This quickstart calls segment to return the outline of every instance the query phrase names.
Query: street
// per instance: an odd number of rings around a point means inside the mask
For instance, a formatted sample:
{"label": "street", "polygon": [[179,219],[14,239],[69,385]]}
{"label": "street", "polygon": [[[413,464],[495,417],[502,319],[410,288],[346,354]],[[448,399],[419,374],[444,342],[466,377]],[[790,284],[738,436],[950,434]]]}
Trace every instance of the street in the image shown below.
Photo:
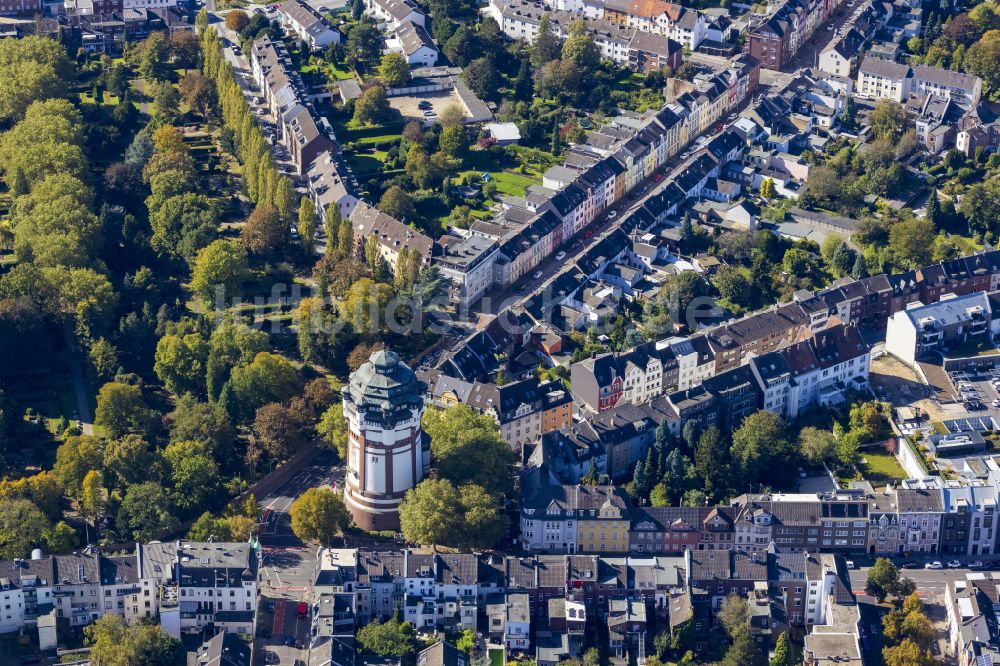
{"label": "street", "polygon": [[[258,630],[258,646],[265,663],[282,664],[309,663],[309,654],[312,590],[315,573],[317,548],[302,543],[292,532],[289,510],[295,499],[309,488],[329,488],[343,492],[345,469],[342,464],[335,464],[335,457],[332,451],[320,453],[311,464],[298,472],[285,484],[276,490],[258,499],[262,508],[260,540],[263,552],[259,575],[260,592]],[[299,610],[302,603],[307,605],[304,616]]]}

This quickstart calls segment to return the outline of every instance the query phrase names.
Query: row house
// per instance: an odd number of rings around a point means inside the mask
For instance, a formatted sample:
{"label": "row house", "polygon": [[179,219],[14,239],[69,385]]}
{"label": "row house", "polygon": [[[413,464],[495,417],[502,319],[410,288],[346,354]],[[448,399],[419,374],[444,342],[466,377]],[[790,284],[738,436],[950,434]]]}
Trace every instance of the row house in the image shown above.
{"label": "row house", "polygon": [[280,141],[287,149],[299,175],[306,175],[311,165],[325,153],[338,152],[338,147],[332,136],[332,131],[326,119],[316,117],[307,96],[303,94],[305,87],[300,76],[293,66],[284,44],[265,35],[254,42],[250,52],[251,71],[258,87],[261,91],[271,113],[277,120]]}
{"label": "row house", "polygon": [[473,409],[491,416],[497,421],[502,439],[515,451],[520,451],[524,446],[535,444],[547,433],[572,425],[572,399],[561,379],[543,382],[533,377],[528,379],[503,385],[476,383],[468,399],[468,403]]}
{"label": "row house", "polygon": [[982,94],[982,80],[977,76],[926,65],[917,65],[913,67],[873,56],[866,56],[858,69],[856,93],[861,96],[882,99],[890,99],[900,103],[906,100],[911,93],[949,98],[968,108],[976,107]]}
{"label": "row house", "polygon": [[416,25],[425,26],[425,15],[413,0],[364,0],[364,12],[375,18],[386,32],[395,32],[398,27],[405,22],[410,22]]}
{"label": "row house", "polygon": [[629,549],[629,521],[627,496],[622,489],[608,486],[548,485],[523,498],[520,515],[521,536],[524,548],[530,552],[601,553],[627,553]]}
{"label": "row house", "polygon": [[320,223],[326,228],[328,217],[334,206],[338,209],[341,219],[348,219],[360,200],[358,183],[349,167],[339,154],[331,151],[324,151],[309,165],[305,174],[310,197],[314,202]]}
{"label": "row house", "polygon": [[394,272],[401,252],[404,248],[413,251],[419,256],[422,265],[429,264],[433,250],[433,242],[429,237],[362,201],[358,201],[350,217],[357,254],[362,257],[369,238],[375,238],[380,256],[390,274]]}
{"label": "row house", "polygon": [[631,552],[640,554],[647,553],[661,555],[682,555],[687,550],[720,550],[733,548],[735,544],[735,525],[736,510],[729,507],[634,507],[632,513],[632,521],[630,535]]}
{"label": "row house", "polygon": [[793,420],[804,409],[815,404],[822,406],[842,403],[851,391],[863,390],[868,384],[870,361],[870,351],[856,327],[840,325],[814,333],[807,339],[789,347],[751,359],[749,365],[763,395],[762,407]]}
{"label": "row house", "polygon": [[578,421],[542,437],[540,446],[535,447],[528,460],[528,468],[544,468],[563,484],[578,484],[592,469],[599,474],[608,474],[611,478],[620,479],[631,475],[636,462],[646,457],[648,449],[654,442],[658,424],[666,423],[668,430],[677,430],[677,418],[664,397],[641,404],[624,403],[612,409],[587,419]]}
{"label": "row house", "polygon": [[306,43],[313,50],[321,50],[333,44],[341,43],[341,34],[324,16],[301,0],[286,0],[278,5],[278,11],[281,18],[282,27],[288,32],[292,33],[302,42]]}
{"label": "row house", "polygon": [[749,550],[767,548],[772,544],[783,552],[804,552],[821,550],[825,552],[856,552],[865,549],[868,537],[868,519],[869,505],[866,495],[857,491],[839,491],[819,494],[798,494],[746,495],[736,498],[732,505],[740,509],[735,522],[735,548]]}
{"label": "row house", "polygon": [[965,579],[947,582],[945,593],[945,607],[948,625],[947,637],[949,653],[955,656],[959,666],[973,666],[1000,662],[1000,625],[997,620],[1000,615],[1000,591],[996,573],[967,573]]}
{"label": "row house", "polygon": [[944,497],[940,488],[899,488],[870,498],[870,524],[868,546],[869,553],[888,555],[919,554],[932,554],[940,551],[943,519],[945,513]]}

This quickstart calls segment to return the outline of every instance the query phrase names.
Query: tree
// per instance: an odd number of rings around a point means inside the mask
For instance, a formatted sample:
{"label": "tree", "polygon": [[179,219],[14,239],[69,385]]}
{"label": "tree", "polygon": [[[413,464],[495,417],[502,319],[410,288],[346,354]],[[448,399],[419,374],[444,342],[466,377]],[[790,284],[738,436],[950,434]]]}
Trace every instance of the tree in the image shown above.
{"label": "tree", "polygon": [[114,382],[110,382],[103,385],[98,393],[95,414],[95,424],[103,427],[110,438],[119,438],[131,433],[143,433],[149,430],[156,414],[148,408],[143,398],[141,390],[138,386]]}
{"label": "tree", "polygon": [[779,415],[764,410],[760,410],[749,416],[733,434],[731,452],[734,462],[738,463],[747,483],[765,482],[780,486],[790,484],[794,477],[798,455],[798,448],[785,437],[785,427]]}
{"label": "tree", "polygon": [[705,482],[707,489],[716,494],[723,492],[729,485],[730,472],[728,463],[729,457],[729,450],[726,442],[722,434],[717,427],[713,426],[700,435],[696,443],[695,456],[695,464],[698,475]]}
{"label": "tree", "polygon": [[306,442],[305,430],[306,426],[299,417],[286,407],[277,403],[271,403],[263,406],[256,410],[253,429],[260,443],[268,454],[279,459],[284,459],[296,452],[304,446]]}
{"label": "tree", "polygon": [[395,615],[392,619],[384,622],[374,619],[357,631],[357,640],[363,650],[379,656],[391,656],[405,660],[416,652],[416,642],[414,629],[409,623],[401,621]]}
{"label": "tree", "polygon": [[332,536],[347,529],[350,524],[350,517],[340,496],[327,488],[310,488],[292,503],[290,510],[292,529],[296,536],[307,542],[328,545]]}
{"label": "tree", "polygon": [[461,504],[459,492],[451,482],[446,479],[425,479],[413,489],[407,492],[399,509],[401,530],[408,542],[428,545],[439,544],[444,545],[452,543],[462,528],[460,515],[458,510]]}
{"label": "tree", "polygon": [[144,41],[141,46],[138,68],[138,72],[147,84],[166,80],[170,77],[171,71],[169,60],[170,56],[169,44],[163,34],[159,32],[152,32]]}
{"label": "tree", "polygon": [[969,47],[963,59],[964,68],[969,73],[982,78],[984,89],[997,90],[1000,86],[1000,70],[995,66],[1000,59],[1000,33],[993,29],[982,37],[979,41]]}
{"label": "tree", "polygon": [[750,634],[749,627],[744,625],[733,637],[732,643],[726,652],[725,657],[721,662],[721,666],[765,666],[766,658]]}
{"label": "tree", "polygon": [[251,20],[245,11],[235,9],[228,12],[225,19],[225,24],[228,29],[234,32],[239,33],[245,29]]}
{"label": "tree", "polygon": [[227,298],[239,297],[243,282],[250,276],[245,250],[233,241],[221,239],[213,242],[198,252],[194,260],[191,283],[192,290],[201,300],[203,306],[208,307],[214,302],[224,307]]}
{"label": "tree", "polygon": [[574,63],[583,73],[592,73],[600,63],[600,50],[592,37],[587,32],[582,20],[573,21],[570,27],[571,34],[563,45],[561,53],[563,59]]}
{"label": "tree", "polygon": [[881,99],[876,106],[871,118],[871,125],[874,136],[878,139],[885,139],[894,140],[901,134],[906,122],[906,112],[900,104],[890,99]]}
{"label": "tree", "polygon": [[934,225],[930,220],[911,217],[893,225],[890,230],[889,248],[898,263],[902,266],[910,268],[918,268],[929,264],[931,260],[931,252],[936,232]]}
{"label": "tree", "polygon": [[98,620],[84,628],[84,635],[91,648],[89,657],[93,663],[103,666],[132,666],[136,664],[147,666],[173,666],[184,661],[184,649],[180,641],[167,635],[158,624],[150,624],[139,622],[127,625],[121,616],[110,613],[101,616]]}
{"label": "tree", "polygon": [[454,125],[443,129],[439,138],[439,145],[442,151],[451,157],[461,159],[467,146],[467,137],[464,128],[458,125]]}
{"label": "tree", "polygon": [[411,77],[409,64],[402,53],[391,51],[382,56],[381,62],[379,66],[379,77],[387,88],[394,88],[404,86],[410,81]]}
{"label": "tree", "polygon": [[241,240],[245,248],[250,252],[256,255],[265,256],[273,254],[283,246],[287,237],[287,228],[280,215],[277,207],[270,204],[263,203],[257,205],[246,221],[241,231]]}
{"label": "tree", "polygon": [[465,111],[457,103],[452,103],[446,107],[439,115],[439,124],[444,128],[464,124],[466,117]]}
{"label": "tree", "polygon": [[988,232],[996,233],[998,229],[997,222],[1000,218],[1000,178],[995,178],[982,183],[977,183],[968,188],[958,207],[958,211],[965,217],[971,232],[984,234]]}
{"label": "tree", "polygon": [[865,588],[865,592],[870,595],[877,598],[880,603],[890,594],[894,593],[899,583],[899,573],[892,561],[886,558],[879,558],[869,571]]}
{"label": "tree", "polygon": [[266,404],[287,401],[300,390],[300,380],[295,367],[285,358],[269,352],[259,352],[251,364],[234,368],[229,382],[238,411],[238,416],[248,418],[260,407]]}
{"label": "tree", "polygon": [[800,431],[799,444],[803,457],[810,465],[817,466],[832,460],[836,449],[836,440],[832,432],[812,427],[805,427]]}
{"label": "tree", "polygon": [[50,522],[39,508],[31,501],[24,499],[2,499],[0,503],[0,557],[9,560],[16,558],[24,558],[28,556],[32,548],[42,545],[44,535],[50,527]]}
{"label": "tree", "polygon": [[[191,70],[182,77],[179,83],[180,93],[185,103],[194,111],[206,118],[217,102],[216,89],[213,81],[195,70]],[[186,34],[184,31],[174,34]]]}
{"label": "tree", "polygon": [[369,71],[379,60],[382,48],[382,36],[376,27],[368,21],[361,21],[350,28],[345,48],[345,55],[347,63],[353,67],[365,72]]}
{"label": "tree", "polygon": [[494,63],[492,58],[477,58],[469,63],[462,73],[468,87],[479,97],[485,99],[496,99],[502,78]]}
{"label": "tree", "polygon": [[169,40],[170,51],[176,66],[181,68],[190,69],[198,67],[200,56],[200,44],[198,39],[193,31],[183,30],[178,30],[170,35]]}
{"label": "tree", "polygon": [[772,178],[768,177],[762,180],[760,188],[760,196],[766,199],[772,199],[776,197],[776,192],[774,182]]}
{"label": "tree", "polygon": [[481,486],[494,495],[509,495],[513,489],[513,480],[509,472],[512,462],[512,455],[510,449],[500,436],[495,421],[488,416],[477,414],[467,405],[456,405],[444,410],[430,409],[424,413],[424,430],[431,439],[431,453],[436,462],[439,475],[458,486],[471,482]]}
{"label": "tree", "polygon": [[[153,248],[166,255],[184,258],[189,260],[216,237],[217,221],[217,212],[214,202],[203,195],[186,192],[166,199],[163,203],[150,212],[150,224],[153,230],[151,241]],[[153,161],[147,167],[147,174]]]}
{"label": "tree", "polygon": [[100,240],[99,218],[91,212],[93,193],[82,181],[66,173],[58,173],[49,176],[34,186],[28,195],[18,198],[12,216],[14,232],[14,251],[19,261],[30,261],[39,266],[84,267],[90,263]]}
{"label": "tree", "polygon": [[170,504],[167,494],[161,486],[153,481],[129,486],[119,506],[115,523],[118,531],[124,538],[147,542],[175,528],[178,523],[169,510]]}
{"label": "tree", "polygon": [[553,31],[551,25],[551,18],[548,11],[541,16],[536,37],[530,49],[530,58],[532,66],[537,70],[550,61],[559,58],[561,49],[560,40]]}
{"label": "tree", "polygon": [[470,483],[459,487],[459,500],[462,516],[458,547],[464,550],[483,550],[491,548],[503,537],[507,530],[508,522],[502,507],[482,486]]}
{"label": "tree", "polygon": [[886,666],[933,666],[936,662],[927,650],[922,650],[913,640],[907,639],[902,641],[899,645],[883,648],[883,660]]}
{"label": "tree", "polygon": [[164,335],[157,343],[155,355],[154,371],[167,388],[176,395],[187,393],[204,394],[205,370],[204,366],[208,353],[208,343],[198,332],[185,335]]}
{"label": "tree", "polygon": [[80,500],[80,508],[85,518],[93,524],[101,517],[107,514],[108,502],[108,494],[104,484],[103,473],[99,470],[90,470],[84,478],[82,485]]}
{"label": "tree", "polygon": [[65,48],[58,41],[44,37],[34,35],[2,44],[0,51],[0,118],[7,120],[20,117],[33,101],[66,96],[68,82],[73,76],[73,67],[67,56]]}
{"label": "tree", "polygon": [[56,458],[53,468],[53,473],[66,494],[71,497],[80,497],[82,485],[88,472],[102,467],[102,456],[100,440],[92,436],[80,435],[67,438],[59,447],[56,452]]}
{"label": "tree", "polygon": [[88,352],[88,357],[95,372],[99,378],[107,380],[113,376],[119,366],[119,359],[117,349],[109,342],[104,338],[99,338],[92,343]]}
{"label": "tree", "polygon": [[303,196],[300,201],[297,226],[303,248],[308,255],[312,255],[315,247],[315,239],[317,220],[316,208],[311,198],[307,196]]}
{"label": "tree", "polygon": [[729,636],[733,639],[742,631],[749,627],[749,609],[747,599],[736,594],[731,594],[723,600],[718,613],[718,619]]}
{"label": "tree", "polygon": [[712,278],[712,282],[719,291],[721,296],[732,303],[738,305],[746,305],[751,295],[751,285],[749,280],[738,267],[730,266],[722,266]]}
{"label": "tree", "polygon": [[167,123],[171,123],[176,121],[180,114],[180,104],[181,98],[177,89],[169,82],[163,81],[154,85],[152,89],[155,112],[154,117],[158,122]]}
{"label": "tree", "polygon": [[129,486],[149,480],[158,475],[159,458],[150,448],[148,443],[139,435],[127,435],[122,438],[109,441],[104,447],[102,467],[105,475],[101,480],[111,489],[122,491]]}
{"label": "tree", "polygon": [[212,452],[208,444],[202,441],[174,441],[163,450],[163,458],[168,466],[171,483],[171,494],[175,505],[183,511],[189,511],[205,504],[214,493],[220,481],[218,467],[212,456]]}
{"label": "tree", "polygon": [[79,538],[77,532],[74,528],[64,521],[59,521],[43,533],[42,542],[45,551],[51,554],[67,554],[76,548],[79,542]]}
{"label": "tree", "polygon": [[355,102],[353,122],[359,125],[371,125],[378,124],[384,120],[391,111],[385,89],[379,85],[373,85],[367,88]]}
{"label": "tree", "polygon": [[382,196],[377,206],[380,211],[400,221],[404,222],[416,216],[416,209],[411,197],[399,185],[393,185],[386,190]]}
{"label": "tree", "polygon": [[24,118],[0,137],[0,157],[4,166],[4,179],[14,196],[26,194],[39,182],[50,176],[59,175],[84,180],[88,177],[82,116],[79,110],[63,98],[31,102],[24,114]]}

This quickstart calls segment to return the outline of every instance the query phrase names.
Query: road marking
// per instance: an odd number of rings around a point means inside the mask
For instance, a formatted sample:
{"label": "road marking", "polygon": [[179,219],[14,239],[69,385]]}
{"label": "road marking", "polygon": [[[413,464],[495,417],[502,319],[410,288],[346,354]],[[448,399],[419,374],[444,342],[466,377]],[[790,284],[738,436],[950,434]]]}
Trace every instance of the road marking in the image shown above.
{"label": "road marking", "polygon": [[282,632],[284,623],[284,612],[285,602],[279,599],[276,603],[273,621],[273,635],[279,636]]}

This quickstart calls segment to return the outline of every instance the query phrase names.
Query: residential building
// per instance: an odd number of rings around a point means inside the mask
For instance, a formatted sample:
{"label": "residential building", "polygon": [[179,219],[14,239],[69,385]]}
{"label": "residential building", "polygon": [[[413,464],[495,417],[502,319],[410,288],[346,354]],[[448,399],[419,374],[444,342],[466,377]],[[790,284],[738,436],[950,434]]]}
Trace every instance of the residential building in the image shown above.
{"label": "residential building", "polygon": [[350,217],[359,256],[364,256],[367,241],[371,236],[376,239],[379,255],[384,260],[386,269],[391,273],[396,269],[400,252],[405,248],[415,252],[420,257],[422,265],[428,265],[431,260],[433,241],[427,236],[377,209],[363,201],[358,201]]}
{"label": "residential building", "polygon": [[324,17],[315,9],[302,0],[285,0],[278,5],[278,11],[283,28],[294,35],[302,42],[308,45],[313,51],[324,49],[332,44],[340,43],[341,39],[340,32]]}
{"label": "residential building", "polygon": [[498,423],[501,436],[513,450],[520,451],[524,446],[536,444],[545,433],[572,425],[572,399],[561,380],[542,382],[533,377],[528,379],[499,386],[492,384],[476,384],[467,401],[474,410],[491,415]]}
{"label": "residential building", "polygon": [[629,549],[629,521],[627,496],[622,489],[610,486],[546,485],[528,497],[522,497],[521,514],[521,533],[524,549],[534,552],[572,553],[627,553]]}
{"label": "residential building", "polygon": [[937,351],[947,351],[980,339],[988,339],[991,326],[991,302],[985,293],[979,292],[961,296],[949,297],[928,305],[918,305],[895,313],[888,321],[885,346],[886,351],[912,367],[927,353]]}
{"label": "residential building", "polygon": [[958,666],[972,666],[1000,662],[1000,631],[998,627],[998,616],[1000,592],[994,573],[967,573],[965,579],[947,582],[945,592],[945,607],[948,625],[948,641],[949,653],[956,656]]}

